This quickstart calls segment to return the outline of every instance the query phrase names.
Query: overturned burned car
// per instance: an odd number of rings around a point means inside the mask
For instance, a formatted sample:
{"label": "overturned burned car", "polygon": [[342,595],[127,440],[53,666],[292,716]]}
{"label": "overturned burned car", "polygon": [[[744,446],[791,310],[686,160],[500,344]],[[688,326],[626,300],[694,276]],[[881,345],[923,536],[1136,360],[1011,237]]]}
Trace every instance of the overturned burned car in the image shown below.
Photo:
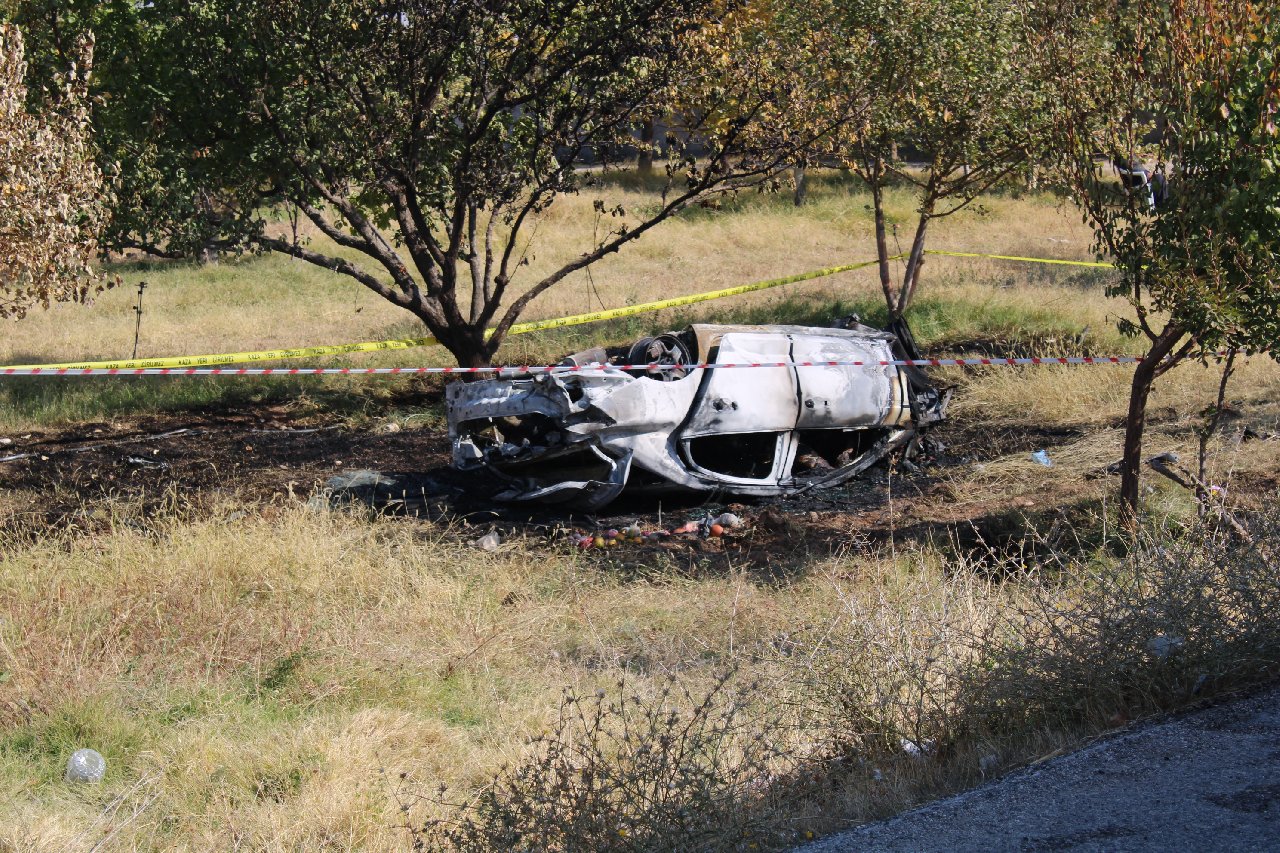
{"label": "overturned burned car", "polygon": [[[694,325],[684,332],[643,339],[629,349],[611,353],[598,349],[569,356],[562,364],[568,369],[552,373],[500,375],[490,380],[452,384],[447,390],[447,412],[455,466],[463,470],[489,469],[511,485],[498,498],[566,503],[592,511],[615,499],[625,489],[719,491],[744,495],[782,495],[845,482],[896,450],[915,446],[923,428],[943,419],[950,394],[913,366],[885,366],[877,362],[919,358],[909,332],[901,322],[883,332],[848,320],[840,327]],[[772,362],[788,365],[719,369],[702,365],[747,365]],[[858,365],[799,366],[805,362],[862,362]]]}

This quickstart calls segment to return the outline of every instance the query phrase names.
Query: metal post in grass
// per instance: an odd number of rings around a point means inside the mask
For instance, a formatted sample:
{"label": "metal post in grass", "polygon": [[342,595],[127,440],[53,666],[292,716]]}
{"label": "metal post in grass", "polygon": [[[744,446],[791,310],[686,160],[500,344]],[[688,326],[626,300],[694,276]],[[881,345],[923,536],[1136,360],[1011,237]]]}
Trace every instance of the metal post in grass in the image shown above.
{"label": "metal post in grass", "polygon": [[146,281],[140,281],[137,290],[138,299],[137,304],[134,308],[135,314],[135,337],[131,359],[136,359],[138,355],[138,349],[140,334],[140,325],[143,312],[142,303],[144,290],[147,286]]}

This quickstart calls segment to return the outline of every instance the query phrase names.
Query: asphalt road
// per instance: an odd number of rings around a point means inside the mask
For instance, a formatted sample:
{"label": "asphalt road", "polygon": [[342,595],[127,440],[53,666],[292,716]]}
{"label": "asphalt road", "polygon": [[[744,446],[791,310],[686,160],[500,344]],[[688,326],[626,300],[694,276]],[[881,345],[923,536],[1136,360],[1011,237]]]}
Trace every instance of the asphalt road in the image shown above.
{"label": "asphalt road", "polygon": [[1254,694],[1127,731],[1066,756],[1044,762],[968,792],[804,846],[797,853],[847,853],[859,851],[1113,851],[1280,851],[1280,688],[1274,687]]}

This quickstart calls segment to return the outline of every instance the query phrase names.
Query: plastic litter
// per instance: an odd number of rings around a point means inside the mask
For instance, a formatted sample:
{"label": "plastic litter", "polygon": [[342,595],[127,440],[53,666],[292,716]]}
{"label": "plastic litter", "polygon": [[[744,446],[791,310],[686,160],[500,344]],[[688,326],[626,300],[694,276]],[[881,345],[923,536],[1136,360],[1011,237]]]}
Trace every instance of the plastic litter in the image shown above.
{"label": "plastic litter", "polygon": [[932,755],[936,748],[936,742],[932,740],[923,740],[919,743],[906,737],[900,737],[900,743],[901,747],[905,753],[915,758],[923,758]]}
{"label": "plastic litter", "polygon": [[1045,467],[1053,467],[1055,463],[1053,461],[1046,450],[1042,449],[1036,451],[1031,454],[1031,459],[1037,463]]}
{"label": "plastic litter", "polygon": [[502,540],[500,534],[496,531],[491,531],[475,541],[475,546],[484,551],[489,552],[495,551],[500,545]]}
{"label": "plastic litter", "polygon": [[1147,641],[1146,648],[1155,659],[1162,660],[1166,659],[1182,647],[1185,643],[1184,639],[1175,635],[1158,634]]}
{"label": "plastic litter", "polygon": [[335,491],[394,485],[395,481],[378,471],[367,469],[359,469],[332,476],[325,483],[325,488]]}
{"label": "plastic litter", "polygon": [[80,782],[95,783],[99,782],[105,777],[106,763],[102,755],[93,749],[84,748],[76,751],[69,758],[64,779],[69,782]]}

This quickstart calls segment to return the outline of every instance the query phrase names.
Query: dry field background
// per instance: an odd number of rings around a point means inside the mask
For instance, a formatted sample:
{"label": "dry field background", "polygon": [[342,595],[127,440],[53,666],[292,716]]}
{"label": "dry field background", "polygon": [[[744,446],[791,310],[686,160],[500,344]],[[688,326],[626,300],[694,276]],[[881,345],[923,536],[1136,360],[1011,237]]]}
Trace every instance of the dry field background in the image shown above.
{"label": "dry field background", "polygon": [[[579,849],[680,849],[682,843],[645,834],[662,825],[597,792],[586,798],[604,824],[574,825],[562,805],[580,793],[527,738],[542,730],[601,746],[593,759],[644,777],[633,743],[598,736],[628,716],[608,708],[621,695],[682,720],[728,713],[736,722],[694,739],[725,785],[649,812],[669,816],[692,804],[718,820],[721,832],[681,825],[705,849],[770,848],[909,805],[1051,752],[1101,729],[1271,672],[1276,644],[1266,611],[1277,591],[1249,554],[1204,535],[1193,550],[1165,543],[1124,556],[1109,526],[1112,479],[1084,477],[1117,458],[1129,371],[1125,367],[1041,368],[948,372],[959,387],[947,432],[954,461],[881,507],[749,508],[743,559],[717,552],[695,559],[588,554],[528,531],[491,554],[474,548],[474,526],[306,508],[310,483],[276,500],[239,493],[231,471],[220,489],[85,499],[82,524],[42,531],[10,525],[0,537],[0,850],[105,849],[405,849],[416,837],[404,828],[447,813],[432,792],[447,783],[446,800],[516,790],[463,829],[476,849],[502,849],[522,801],[535,812],[537,786],[486,787],[503,766],[544,771],[548,847],[576,838]],[[419,334],[407,318],[350,282],[285,258],[240,258],[208,266],[125,264],[125,285],[88,308],[62,306],[14,325],[0,345],[0,362],[128,356],[135,280],[147,279],[141,353],[149,356],[329,343]],[[745,196],[687,214],[538,302],[530,317],[547,317],[710,289],[871,257],[870,214],[858,188],[832,174],[814,182],[810,205],[796,210],[785,196]],[[0,428],[17,443],[91,421],[108,430],[199,408],[281,406],[301,424],[345,423],[357,464],[362,435],[391,423],[423,439],[439,429],[438,385],[350,380],[321,383],[72,381],[4,385]],[[912,322],[929,352],[1109,353],[1133,349],[1113,328],[1124,307],[1101,296],[1106,273],[933,257]],[[501,357],[529,364],[590,342],[618,341],[694,318],[796,320],[855,310],[874,320],[879,291],[871,269],[657,317],[511,339]],[[1242,509],[1264,514],[1275,496],[1280,440],[1240,441],[1244,426],[1264,435],[1280,430],[1280,370],[1266,358],[1249,358],[1228,392],[1237,415],[1211,446],[1211,475]],[[1089,232],[1053,197],[1004,194],[938,225],[932,248],[1089,259]],[[1163,379],[1152,402],[1151,450],[1193,451],[1199,411],[1214,399],[1216,371],[1188,364]],[[530,279],[580,250],[597,224],[587,193],[551,208],[530,251]],[[1151,480],[1151,524],[1173,536],[1194,520],[1194,501],[1171,483]],[[81,788],[61,781],[67,755],[84,745],[104,753],[110,770],[103,785]],[[604,697],[600,723],[557,729],[563,689]],[[1157,635],[1218,650],[1172,663],[1142,650]],[[353,357],[351,364],[446,364],[442,350]],[[792,543],[767,573],[749,553],[766,535]],[[972,531],[1030,530],[997,553]],[[46,499],[38,488],[7,493],[6,511]],[[631,209],[650,202],[641,190],[613,188]],[[1044,469],[1027,452],[1044,445],[1059,464]],[[1220,586],[1246,596],[1251,605],[1205,593]],[[909,227],[909,202],[899,196],[895,214]],[[672,802],[693,788],[670,781]]]}

